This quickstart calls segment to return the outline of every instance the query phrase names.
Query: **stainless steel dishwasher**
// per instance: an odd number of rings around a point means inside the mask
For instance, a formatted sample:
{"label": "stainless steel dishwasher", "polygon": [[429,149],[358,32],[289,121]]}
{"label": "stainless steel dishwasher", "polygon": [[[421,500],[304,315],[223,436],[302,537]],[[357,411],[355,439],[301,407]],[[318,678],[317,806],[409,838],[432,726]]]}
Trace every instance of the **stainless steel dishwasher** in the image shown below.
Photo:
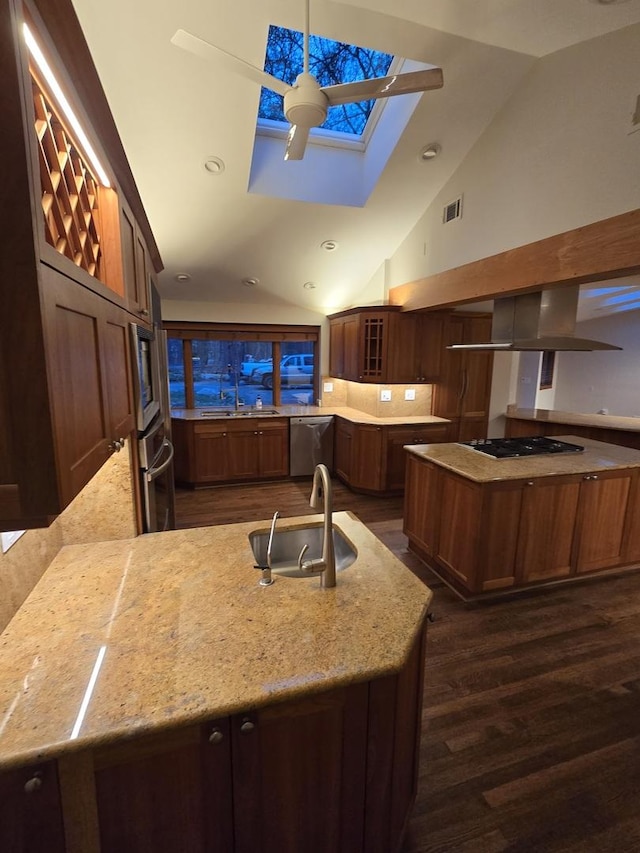
{"label": "stainless steel dishwasher", "polygon": [[333,466],[333,416],[302,416],[290,418],[290,476],[301,476],[313,474],[316,465],[323,462],[332,472]]}

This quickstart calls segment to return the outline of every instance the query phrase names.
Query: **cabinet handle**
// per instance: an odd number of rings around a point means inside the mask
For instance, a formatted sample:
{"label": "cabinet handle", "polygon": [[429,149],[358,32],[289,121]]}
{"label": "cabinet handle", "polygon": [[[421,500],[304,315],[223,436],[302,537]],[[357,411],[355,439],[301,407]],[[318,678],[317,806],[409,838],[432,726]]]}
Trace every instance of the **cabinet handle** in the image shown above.
{"label": "cabinet handle", "polygon": [[123,447],[123,443],[119,440],[117,439],[112,441],[109,445],[109,449],[110,449],[115,452],[120,452]]}
{"label": "cabinet handle", "polygon": [[149,310],[145,308],[143,308],[139,310],[139,313],[144,316],[148,316],[149,314]]}
{"label": "cabinet handle", "polygon": [[43,784],[42,775],[42,771],[36,771],[32,777],[25,783],[24,788],[25,793],[30,794],[34,793],[40,790]]}
{"label": "cabinet handle", "polygon": [[221,729],[217,727],[212,729],[209,738],[209,742],[212,744],[217,744],[221,743],[224,739],[224,735]]}
{"label": "cabinet handle", "polygon": [[245,735],[252,733],[254,731],[255,727],[254,723],[250,720],[245,717],[240,727],[240,732]]}

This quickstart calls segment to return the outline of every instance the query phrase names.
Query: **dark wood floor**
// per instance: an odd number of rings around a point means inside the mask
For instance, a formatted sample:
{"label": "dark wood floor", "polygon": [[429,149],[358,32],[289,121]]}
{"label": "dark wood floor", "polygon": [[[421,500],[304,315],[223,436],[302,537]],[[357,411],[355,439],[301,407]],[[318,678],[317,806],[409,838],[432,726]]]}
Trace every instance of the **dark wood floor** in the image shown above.
{"label": "dark wood floor", "polygon": [[[461,602],[409,551],[402,530],[402,500],[356,496],[336,482],[335,509],[350,509],[412,570],[434,590],[435,623],[429,626],[419,792],[402,853],[464,853],[584,851],[640,851],[640,573],[473,604]],[[195,492],[179,490],[176,502],[180,527],[268,519],[277,508],[284,517],[314,512],[308,507],[309,480],[291,483],[226,487]]]}

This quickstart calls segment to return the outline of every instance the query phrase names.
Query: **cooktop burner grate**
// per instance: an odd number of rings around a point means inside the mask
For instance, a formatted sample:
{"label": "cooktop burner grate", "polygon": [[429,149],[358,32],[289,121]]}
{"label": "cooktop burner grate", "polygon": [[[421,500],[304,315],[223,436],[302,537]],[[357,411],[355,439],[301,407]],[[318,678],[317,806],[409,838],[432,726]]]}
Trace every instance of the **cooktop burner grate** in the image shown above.
{"label": "cooktop burner grate", "polygon": [[540,436],[498,439],[477,439],[467,442],[459,442],[462,445],[496,459],[513,458],[551,454],[578,452],[584,451],[584,446],[574,444]]}

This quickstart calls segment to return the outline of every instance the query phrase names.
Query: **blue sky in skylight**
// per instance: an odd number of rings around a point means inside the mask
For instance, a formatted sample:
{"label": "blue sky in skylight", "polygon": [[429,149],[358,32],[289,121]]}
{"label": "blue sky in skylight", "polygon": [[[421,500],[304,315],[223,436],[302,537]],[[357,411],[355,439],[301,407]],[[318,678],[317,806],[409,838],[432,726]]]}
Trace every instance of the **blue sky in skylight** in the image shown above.
{"label": "blue sky in skylight", "polygon": [[[322,87],[376,77],[385,77],[393,59],[391,55],[311,35],[309,39],[309,70]],[[297,76],[303,69],[303,33],[279,27],[270,26],[264,70],[273,76],[293,85]],[[330,107],[323,128],[358,136],[362,134],[376,100],[370,100],[354,104],[348,104]],[[283,97],[262,87],[258,116],[263,119],[286,122],[283,111]]]}

